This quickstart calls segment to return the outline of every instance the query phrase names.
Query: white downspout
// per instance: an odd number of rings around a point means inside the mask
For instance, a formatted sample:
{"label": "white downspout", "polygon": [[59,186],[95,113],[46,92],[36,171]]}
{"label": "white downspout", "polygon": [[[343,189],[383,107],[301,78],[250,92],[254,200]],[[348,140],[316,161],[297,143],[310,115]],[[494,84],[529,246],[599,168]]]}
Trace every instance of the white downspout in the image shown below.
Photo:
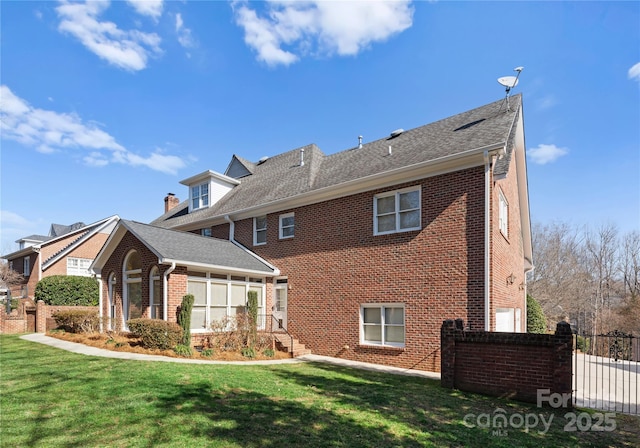
{"label": "white downspout", "polygon": [[168,276],[174,271],[176,267],[176,263],[172,262],[171,266],[163,274],[163,320],[166,321],[168,320]]}
{"label": "white downspout", "polygon": [[235,242],[234,233],[235,235],[235,222],[231,219],[229,215],[225,215],[224,218],[229,224],[230,225],[229,232],[229,241],[234,242]]}
{"label": "white downspout", "polygon": [[[488,149],[484,151],[485,172],[485,241],[484,274],[485,272],[484,291],[485,325],[485,331],[490,331],[491,316],[490,309],[491,279],[491,230],[490,226],[491,222],[491,172],[494,162],[497,157],[495,153],[490,154]],[[504,147],[499,150],[498,154],[504,155],[506,151]]]}
{"label": "white downspout", "polygon": [[95,277],[98,282],[99,286],[99,328],[101,334],[103,331],[103,284],[102,279],[100,274],[97,274]]}

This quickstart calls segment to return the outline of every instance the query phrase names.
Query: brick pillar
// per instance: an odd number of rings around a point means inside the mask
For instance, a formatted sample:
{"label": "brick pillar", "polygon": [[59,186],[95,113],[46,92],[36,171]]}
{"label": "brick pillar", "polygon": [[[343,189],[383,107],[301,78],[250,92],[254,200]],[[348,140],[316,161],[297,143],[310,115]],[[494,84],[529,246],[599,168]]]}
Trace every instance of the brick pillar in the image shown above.
{"label": "brick pillar", "polygon": [[441,329],[441,386],[447,388],[454,388],[455,384],[454,378],[455,374],[455,349],[456,321],[449,319],[443,322]]}
{"label": "brick pillar", "polygon": [[38,300],[36,304],[36,333],[46,333],[46,305],[42,300]]}
{"label": "brick pillar", "polygon": [[558,323],[554,337],[554,359],[553,388],[552,393],[571,394],[571,400],[569,400],[569,405],[573,404],[572,389],[573,348],[573,337],[569,323],[563,321]]}

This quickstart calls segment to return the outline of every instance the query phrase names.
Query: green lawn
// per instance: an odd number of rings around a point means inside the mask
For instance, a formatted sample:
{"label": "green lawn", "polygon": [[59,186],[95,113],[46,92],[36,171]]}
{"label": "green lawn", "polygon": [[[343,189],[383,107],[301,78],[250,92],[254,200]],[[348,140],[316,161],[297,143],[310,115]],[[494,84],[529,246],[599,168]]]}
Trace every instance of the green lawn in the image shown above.
{"label": "green lawn", "polygon": [[[0,447],[303,447],[415,447],[419,446],[464,447],[639,447],[640,418],[619,415],[614,418],[618,429],[611,432],[565,431],[564,411],[555,413],[519,403],[443,389],[436,380],[384,374],[313,363],[264,366],[203,365],[115,360],[79,355],[5,335],[0,337]],[[463,422],[466,414],[492,414],[501,407],[507,416],[535,414],[554,419],[549,432],[542,434],[542,424],[526,432],[522,429],[507,428],[506,434],[492,434],[493,428],[471,428]]]}

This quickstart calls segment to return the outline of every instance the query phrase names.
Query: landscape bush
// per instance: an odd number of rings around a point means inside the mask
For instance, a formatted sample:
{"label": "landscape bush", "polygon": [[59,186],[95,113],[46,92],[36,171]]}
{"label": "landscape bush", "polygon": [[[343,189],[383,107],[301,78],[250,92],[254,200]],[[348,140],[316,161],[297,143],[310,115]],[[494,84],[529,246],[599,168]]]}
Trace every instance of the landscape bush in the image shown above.
{"label": "landscape bush", "polygon": [[182,337],[181,344],[190,347],[191,343],[191,335],[190,331],[191,325],[191,316],[193,305],[195,299],[192,294],[186,294],[182,300],[177,318],[177,321],[183,331]]}
{"label": "landscape bush", "polygon": [[67,306],[94,306],[98,305],[99,299],[99,287],[96,279],[89,277],[58,275],[45,277],[36,284],[34,295],[35,301],[42,300],[48,305]]}
{"label": "landscape bush", "polygon": [[99,330],[99,319],[97,311],[89,310],[63,310],[56,312],[51,315],[55,320],[58,327],[63,329],[68,332],[75,333],[92,333]]}
{"label": "landscape bush", "polygon": [[142,343],[145,348],[154,349],[159,349],[164,350],[173,348],[180,343],[183,335],[183,330],[178,324],[157,319],[138,318],[127,321],[128,327],[131,333],[140,338]]}
{"label": "landscape bush", "polygon": [[[242,352],[246,348],[252,348],[254,354],[272,347],[272,336],[266,333],[257,332],[253,337],[252,332],[251,318],[245,313],[241,313],[234,316],[226,316],[219,320],[212,322],[210,328],[213,334],[207,336],[206,345],[218,352]],[[252,339],[251,345],[249,344]]]}
{"label": "landscape bush", "polygon": [[542,334],[547,333],[547,321],[541,306],[538,301],[531,296],[527,294],[526,301],[527,299],[527,333],[533,333]]}

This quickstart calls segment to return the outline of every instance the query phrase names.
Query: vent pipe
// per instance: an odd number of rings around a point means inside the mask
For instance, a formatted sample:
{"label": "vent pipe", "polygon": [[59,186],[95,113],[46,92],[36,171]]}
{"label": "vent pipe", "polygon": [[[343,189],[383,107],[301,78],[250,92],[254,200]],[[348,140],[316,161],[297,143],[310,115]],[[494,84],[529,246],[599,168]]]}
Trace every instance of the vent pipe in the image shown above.
{"label": "vent pipe", "polygon": [[392,147],[390,144],[388,147],[388,155],[391,156],[392,154]]}
{"label": "vent pipe", "polygon": [[359,135],[361,136],[358,136],[358,142],[359,140],[358,147],[359,149],[363,147],[362,142],[363,136]]}
{"label": "vent pipe", "polygon": [[300,153],[300,166],[304,166],[304,148],[301,148]]}

